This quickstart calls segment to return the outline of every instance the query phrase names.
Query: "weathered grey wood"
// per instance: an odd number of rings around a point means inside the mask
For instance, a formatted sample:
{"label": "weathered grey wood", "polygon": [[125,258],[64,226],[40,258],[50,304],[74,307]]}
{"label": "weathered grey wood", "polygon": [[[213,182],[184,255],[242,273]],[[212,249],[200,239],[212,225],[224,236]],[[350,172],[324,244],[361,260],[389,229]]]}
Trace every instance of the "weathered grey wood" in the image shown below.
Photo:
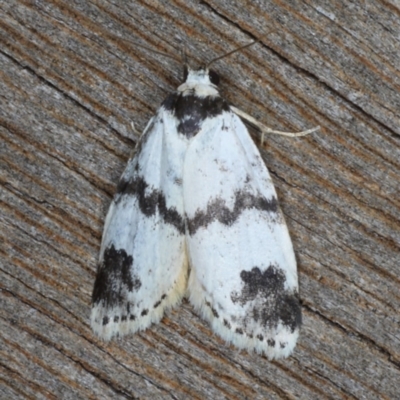
{"label": "weathered grey wood", "polygon": [[[399,399],[400,365],[399,315],[400,303],[399,252],[400,190],[400,51],[400,7],[396,1],[212,1],[56,1],[0,0],[0,51],[1,219],[0,398],[65,399],[149,398],[196,399]],[[321,125],[321,133],[297,139],[269,136],[262,152],[274,179],[298,257],[304,325],[295,354],[287,360],[270,362],[262,356],[237,351],[217,338],[186,301],[149,331],[107,344],[93,336],[88,324],[91,294],[104,217],[117,182],[136,139],[130,127],[131,120],[141,130],[164,97],[180,83],[180,67],[172,60],[149,52],[129,42],[134,40],[176,56],[184,46],[194,63],[201,63],[256,38],[263,42],[214,65],[223,77],[221,91],[231,102],[276,130],[299,130]]]}

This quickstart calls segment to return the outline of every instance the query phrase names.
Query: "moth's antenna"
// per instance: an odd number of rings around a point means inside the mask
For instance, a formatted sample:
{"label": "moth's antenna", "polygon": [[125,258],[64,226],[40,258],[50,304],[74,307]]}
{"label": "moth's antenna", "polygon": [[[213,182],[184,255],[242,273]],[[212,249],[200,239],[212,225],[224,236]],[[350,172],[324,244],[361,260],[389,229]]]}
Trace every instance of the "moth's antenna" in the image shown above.
{"label": "moth's antenna", "polygon": [[186,46],[184,45],[181,51],[181,62],[183,66],[183,81],[187,81],[186,80],[188,73],[188,59],[186,50]]}
{"label": "moth's antenna", "polygon": [[255,44],[259,42],[261,40],[255,40],[255,41],[235,49],[218,57],[213,59],[209,62],[207,63],[206,68],[209,68],[210,65],[215,62],[221,59],[229,56],[232,54],[242,50]]}
{"label": "moth's antenna", "polygon": [[188,58],[187,54],[186,45],[184,44],[182,49],[181,52],[181,63],[186,66],[188,65]]}
{"label": "moth's antenna", "polygon": [[145,49],[156,54],[158,54],[172,59],[180,63],[182,63],[182,60],[169,54],[155,50],[147,46],[131,40],[127,40],[128,42],[133,44],[137,46]]}

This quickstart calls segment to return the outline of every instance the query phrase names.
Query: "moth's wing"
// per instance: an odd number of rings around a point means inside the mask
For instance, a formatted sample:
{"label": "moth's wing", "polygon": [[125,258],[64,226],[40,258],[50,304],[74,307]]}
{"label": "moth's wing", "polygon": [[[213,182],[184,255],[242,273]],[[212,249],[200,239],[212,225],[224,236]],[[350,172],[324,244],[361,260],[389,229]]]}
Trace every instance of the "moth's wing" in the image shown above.
{"label": "moth's wing", "polygon": [[301,322],[301,312],[298,296],[298,283],[295,256],[285,221],[277,202],[277,197],[271,178],[257,149],[241,120],[232,112],[224,112],[221,116],[208,120],[188,148],[184,166],[184,205],[187,218],[187,238],[189,261],[191,269],[188,285],[189,300],[212,325],[213,330],[223,338],[241,348],[263,352],[271,359],[288,356],[295,346]]}
{"label": "moth's wing", "polygon": [[91,317],[91,327],[97,335],[107,340],[116,335],[122,335],[147,328],[151,323],[159,321],[167,308],[176,304],[184,294],[187,282],[187,268],[188,264],[185,246],[185,228],[182,187],[183,158],[188,144],[177,134],[175,118],[167,111],[161,108],[155,117],[149,122],[135,155],[129,161],[107,215],[104,229],[97,274],[92,297],[93,305]]}

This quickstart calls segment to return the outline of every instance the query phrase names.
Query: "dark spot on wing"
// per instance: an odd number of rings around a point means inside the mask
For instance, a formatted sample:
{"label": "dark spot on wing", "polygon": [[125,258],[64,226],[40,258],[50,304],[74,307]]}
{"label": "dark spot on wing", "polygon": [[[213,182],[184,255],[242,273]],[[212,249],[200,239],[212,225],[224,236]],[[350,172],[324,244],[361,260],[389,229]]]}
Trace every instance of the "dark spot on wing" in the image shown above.
{"label": "dark spot on wing", "polygon": [[301,325],[301,310],[297,293],[293,293],[285,290],[284,285],[286,278],[284,272],[278,267],[271,265],[263,272],[256,266],[250,271],[241,271],[240,276],[243,283],[242,288],[240,293],[236,292],[231,292],[231,298],[234,303],[238,303],[243,306],[247,303],[252,301],[252,308],[249,309],[246,317],[258,322],[263,326],[269,329],[275,328],[280,322],[292,332]]}
{"label": "dark spot on wing", "polygon": [[208,306],[211,310],[214,316],[214,317],[219,318],[219,315],[217,311],[212,305],[209,301],[205,301],[206,306]]}
{"label": "dark spot on wing", "polygon": [[239,190],[234,193],[235,199],[234,206],[232,210],[226,205],[226,201],[220,198],[216,198],[209,201],[206,210],[197,210],[193,218],[188,218],[187,220],[190,235],[194,235],[199,228],[206,228],[211,223],[216,220],[225,225],[229,226],[234,223],[244,210],[254,208],[261,211],[266,211],[276,213],[278,210],[278,203],[276,198],[267,199],[261,195],[256,196],[243,190]]}
{"label": "dark spot on wing", "polygon": [[160,299],[160,300],[155,303],[153,307],[153,308],[157,308],[167,296],[166,294],[163,294]]}
{"label": "dark spot on wing", "polygon": [[267,342],[268,346],[273,347],[275,347],[275,340],[273,339],[268,339]]}
{"label": "dark spot on wing", "polygon": [[128,294],[139,289],[142,285],[139,279],[133,275],[132,270],[133,258],[122,249],[116,250],[113,244],[104,250],[103,261],[99,264],[92,297],[93,304],[102,303],[107,308],[119,307],[124,308],[127,301]]}
{"label": "dark spot on wing", "polygon": [[219,314],[218,313],[215,309],[216,308],[213,308],[211,309],[214,316],[214,317],[219,318]]}
{"label": "dark spot on wing", "polygon": [[148,314],[148,310],[146,309],[141,312],[141,316],[146,316]]}
{"label": "dark spot on wing", "polygon": [[223,323],[226,327],[230,329],[231,328],[231,324],[225,319],[224,318]]}

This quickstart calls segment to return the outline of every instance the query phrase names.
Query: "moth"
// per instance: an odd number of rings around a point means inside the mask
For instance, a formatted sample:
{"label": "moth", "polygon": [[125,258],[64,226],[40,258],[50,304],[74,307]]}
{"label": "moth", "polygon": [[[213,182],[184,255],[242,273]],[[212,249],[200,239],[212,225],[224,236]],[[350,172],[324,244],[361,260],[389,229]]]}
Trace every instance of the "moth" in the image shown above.
{"label": "moth", "polygon": [[[166,98],[143,132],[135,153],[129,161],[120,181],[106,218],[92,300],[91,326],[96,334],[105,340],[146,329],[153,323],[158,323],[168,309],[177,305],[185,295],[202,317],[208,321],[216,334],[241,349],[254,350],[272,359],[288,356],[294,350],[301,323],[301,310],[299,302],[297,268],[292,244],[270,175],[242,119],[258,125],[254,119],[232,106],[220,96],[218,89],[219,75],[208,67],[215,59],[199,69],[186,68],[184,81],[177,90]],[[296,136],[312,132],[317,128],[288,136]],[[262,132],[275,132],[259,124]]]}

